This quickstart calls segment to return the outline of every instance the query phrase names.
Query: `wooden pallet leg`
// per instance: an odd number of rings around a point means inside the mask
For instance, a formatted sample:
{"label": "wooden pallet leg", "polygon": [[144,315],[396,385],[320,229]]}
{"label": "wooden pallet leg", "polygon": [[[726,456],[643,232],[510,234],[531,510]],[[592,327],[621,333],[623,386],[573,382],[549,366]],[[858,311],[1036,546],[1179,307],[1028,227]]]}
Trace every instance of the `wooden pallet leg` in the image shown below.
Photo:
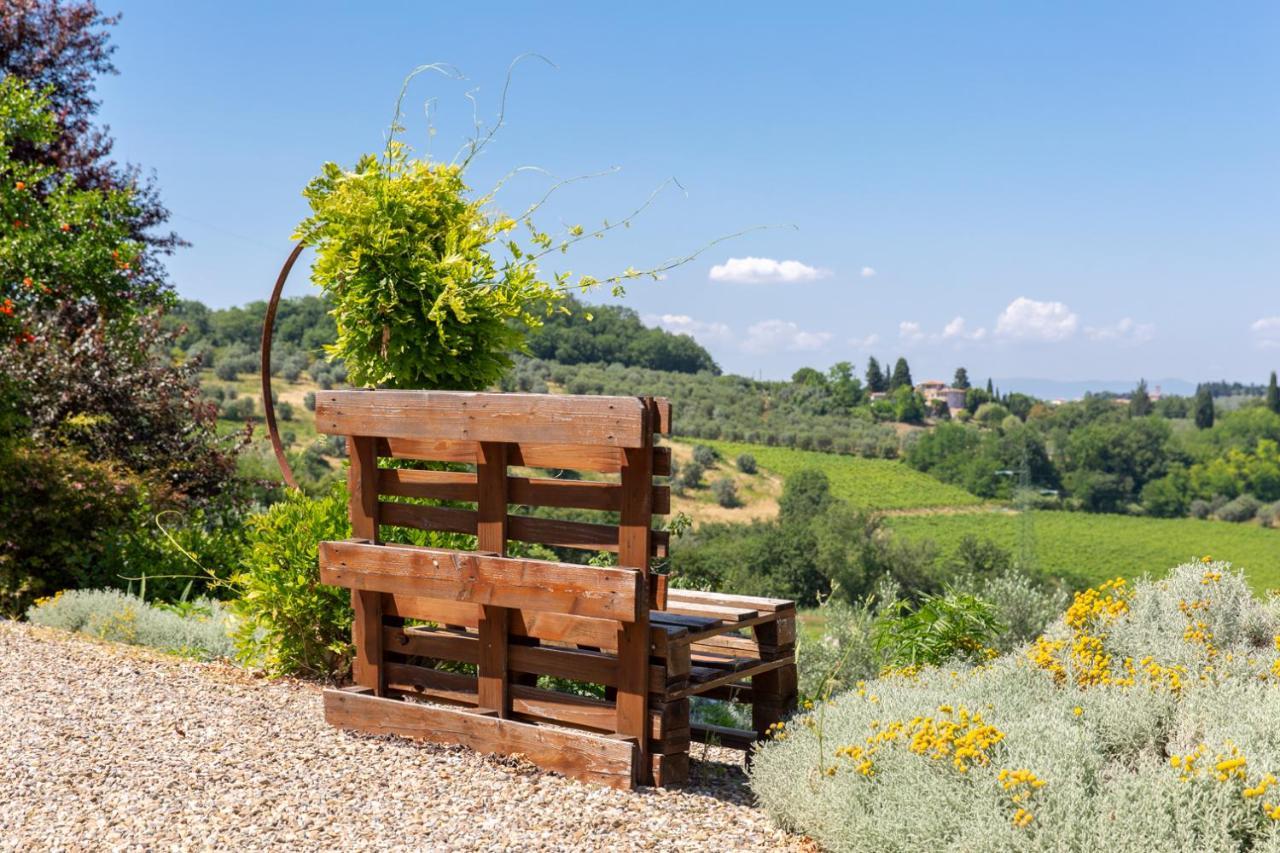
{"label": "wooden pallet leg", "polygon": [[660,787],[687,784],[689,773],[689,752],[691,739],[690,704],[688,698],[672,702],[651,701],[650,710],[655,728],[651,742],[651,769],[654,785]]}
{"label": "wooden pallet leg", "polygon": [[[795,710],[798,686],[796,666],[793,660],[782,667],[751,677],[752,725],[758,738],[766,737],[772,725],[782,721]],[[794,655],[795,629],[793,615],[788,614],[773,621],[756,626],[753,633],[760,648],[773,648],[776,654]]]}

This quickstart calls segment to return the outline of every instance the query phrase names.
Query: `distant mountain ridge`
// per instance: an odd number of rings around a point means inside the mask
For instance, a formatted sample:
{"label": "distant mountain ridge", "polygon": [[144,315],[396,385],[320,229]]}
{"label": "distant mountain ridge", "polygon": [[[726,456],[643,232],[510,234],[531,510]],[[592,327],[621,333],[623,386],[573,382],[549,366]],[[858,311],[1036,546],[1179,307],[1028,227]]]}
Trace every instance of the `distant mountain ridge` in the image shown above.
{"label": "distant mountain ridge", "polygon": [[[1015,377],[1011,378],[993,378],[993,382],[1002,393],[1018,392],[1042,399],[1051,400],[1055,399],[1074,400],[1081,399],[1088,393],[1110,392],[1120,394],[1131,392],[1138,384],[1139,379],[1108,379],[1058,380],[1038,378]],[[1164,394],[1189,396],[1196,392],[1196,383],[1177,378],[1147,379],[1148,390],[1153,393],[1158,386]]]}

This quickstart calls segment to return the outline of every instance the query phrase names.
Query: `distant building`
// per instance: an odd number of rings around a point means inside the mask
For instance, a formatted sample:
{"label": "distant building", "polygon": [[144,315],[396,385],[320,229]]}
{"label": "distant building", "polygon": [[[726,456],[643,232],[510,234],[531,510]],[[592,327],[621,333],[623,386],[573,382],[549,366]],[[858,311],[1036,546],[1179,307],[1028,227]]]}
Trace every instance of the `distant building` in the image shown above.
{"label": "distant building", "polygon": [[945,402],[951,415],[957,414],[965,405],[965,399],[966,393],[965,389],[951,387],[939,380],[926,380],[916,386],[916,391],[924,398],[926,402],[931,403],[935,400],[941,400]]}

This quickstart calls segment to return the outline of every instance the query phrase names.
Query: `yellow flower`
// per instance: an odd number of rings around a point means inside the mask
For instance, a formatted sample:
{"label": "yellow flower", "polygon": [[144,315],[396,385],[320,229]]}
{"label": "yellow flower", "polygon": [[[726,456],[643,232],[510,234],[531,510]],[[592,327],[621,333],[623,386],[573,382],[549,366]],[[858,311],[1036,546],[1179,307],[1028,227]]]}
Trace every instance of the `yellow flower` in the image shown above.
{"label": "yellow flower", "polygon": [[1078,717],[1082,715],[1084,712],[1082,707],[1076,706],[1073,710],[1073,714]]}

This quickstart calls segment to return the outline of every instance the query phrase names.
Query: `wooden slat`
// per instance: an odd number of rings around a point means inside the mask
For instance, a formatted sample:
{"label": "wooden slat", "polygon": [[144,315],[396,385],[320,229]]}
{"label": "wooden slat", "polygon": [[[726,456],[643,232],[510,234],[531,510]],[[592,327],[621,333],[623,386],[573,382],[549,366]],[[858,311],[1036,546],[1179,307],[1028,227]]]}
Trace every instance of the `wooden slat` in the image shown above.
{"label": "wooden slat", "polygon": [[475,510],[462,509],[391,502],[379,502],[380,519],[382,524],[420,529],[469,534],[475,534],[477,521]]}
{"label": "wooden slat", "polygon": [[688,686],[682,689],[672,691],[667,697],[669,701],[705,693],[714,688],[734,683],[739,680],[794,664],[791,658],[781,660],[766,662],[761,662],[743,669],[725,672],[717,677],[704,680],[698,680],[698,667],[692,667],[690,682]]}
{"label": "wooden slat", "polygon": [[326,720],[332,725],[375,734],[390,734],[470,747],[480,751],[503,754],[521,754],[538,765],[573,777],[619,788],[633,788],[639,754],[636,745],[596,734],[556,729],[456,710],[334,690],[325,690],[324,698]]}
{"label": "wooden slat", "polygon": [[[507,534],[507,483],[506,444],[482,441],[476,475],[478,490],[477,515],[477,549],[505,557]],[[510,715],[510,700],[508,692],[508,609],[483,603],[478,628],[479,653],[477,666],[478,684],[478,707],[497,711],[500,718]]]}
{"label": "wooden slat", "polygon": [[653,411],[652,421],[654,432],[663,435],[670,435],[672,420],[672,407],[670,401],[665,398],[650,398],[649,401]]}
{"label": "wooden slat", "polygon": [[691,604],[703,604],[766,612],[795,611],[795,602],[789,600],[698,591],[694,590],[671,588],[668,594],[669,601]]}
{"label": "wooden slat", "polygon": [[[534,721],[545,721],[603,732],[612,732],[617,714],[612,702],[513,683],[510,688],[513,714],[519,718]],[[475,676],[407,664],[390,662],[386,665],[388,676],[388,689],[392,694],[473,707],[477,701],[477,680]],[[688,716],[673,719],[668,711],[650,710],[650,730],[652,738],[663,737],[667,731],[677,737],[688,732]]]}
{"label": "wooden slat", "polygon": [[[616,656],[604,653],[552,647],[512,645],[508,651],[507,667],[513,671],[543,675],[614,687],[618,684]],[[385,627],[383,644],[388,652],[475,664],[480,660],[478,635],[440,629]],[[663,694],[671,684],[683,681],[684,675],[671,679],[665,667],[651,664],[649,676],[651,692]]]}
{"label": "wooden slat", "polygon": [[637,622],[622,624],[618,637],[619,679],[616,697],[616,733],[637,737],[639,782],[648,783],[652,777],[647,729],[648,688],[646,676],[647,669],[650,601],[647,586],[654,540],[650,527],[652,506],[652,448],[647,408],[643,418],[643,431],[646,446],[626,450],[621,482],[623,495],[618,532],[618,561],[620,566],[635,568],[641,581],[639,592],[642,605]]}
{"label": "wooden slat", "polygon": [[[595,481],[580,481],[539,478],[511,477],[508,484],[510,503],[524,505],[563,508],[575,508],[618,512],[621,508],[621,484]],[[665,486],[653,486],[654,514],[670,514],[670,488]]]}
{"label": "wooden slat", "polygon": [[676,600],[672,600],[669,596],[665,612],[671,614],[696,616],[719,619],[724,622],[737,623],[756,618],[760,615],[758,611],[734,607],[703,604],[689,604]]}
{"label": "wooden slat", "polygon": [[[611,620],[547,612],[513,610],[509,615],[509,631],[511,635],[595,647],[607,651],[616,651],[617,624]],[[384,595],[385,615],[476,628],[479,620],[479,606],[471,603],[427,598],[400,594]],[[654,625],[650,631],[650,655],[667,660],[673,650],[687,657],[687,630],[678,627]],[[686,664],[678,673],[688,672]]]}
{"label": "wooden slat", "polygon": [[747,656],[763,659],[773,659],[783,654],[791,653],[794,649],[794,644],[782,647],[761,645],[758,639],[732,634],[710,637],[692,644],[693,651],[723,654],[729,653],[741,656]]}
{"label": "wooden slat", "polygon": [[378,545],[352,540],[320,543],[319,555],[321,581],[332,585],[488,605],[523,608],[615,620],[631,623],[641,620],[647,626],[647,611],[639,597],[644,590],[644,574],[623,568],[588,567],[548,561],[489,556],[476,553],[395,545]]}
{"label": "wooden slat", "polygon": [[708,724],[695,723],[691,725],[691,736],[693,740],[704,743],[711,743],[728,748],[743,750],[750,750],[758,739],[756,733],[750,730],[719,726]]}
{"label": "wooden slat", "polygon": [[[625,461],[622,451],[617,447],[574,444],[545,445],[541,444],[510,444],[508,462],[512,466],[536,468],[582,470],[598,473],[620,473]],[[382,437],[377,439],[378,455],[406,459],[476,464],[479,442],[473,441],[424,440]],[[654,447],[653,452],[653,476],[669,476],[671,471],[671,449],[667,447]]]}
{"label": "wooden slat", "polygon": [[[507,531],[508,538],[551,546],[613,552],[618,551],[617,526],[603,524],[515,515],[509,515]],[[475,534],[477,521],[476,512],[472,510],[390,502],[379,502],[381,524],[412,527],[418,529]],[[653,531],[652,540],[655,557],[666,557],[669,535],[666,531]]]}
{"label": "wooden slat", "polygon": [[[355,651],[352,666],[352,673],[355,683],[371,689],[378,697],[385,694],[385,675],[382,669],[381,629],[383,617],[381,595],[376,592],[351,589],[351,602],[353,611],[352,638]],[[348,441],[348,505],[349,517],[353,530],[358,531],[360,538],[377,541],[380,517],[377,495],[377,460],[373,441],[365,437],[350,437]]]}
{"label": "wooden slat", "polygon": [[438,471],[426,471],[403,469],[379,469],[378,490],[379,494],[401,497],[471,502],[477,501],[478,495],[476,475],[468,472]]}
{"label": "wooden slat", "polygon": [[441,391],[343,390],[317,392],[315,418],[317,431],[329,434],[504,442],[567,443],[633,448],[648,445],[646,408],[638,397],[459,392]]}

